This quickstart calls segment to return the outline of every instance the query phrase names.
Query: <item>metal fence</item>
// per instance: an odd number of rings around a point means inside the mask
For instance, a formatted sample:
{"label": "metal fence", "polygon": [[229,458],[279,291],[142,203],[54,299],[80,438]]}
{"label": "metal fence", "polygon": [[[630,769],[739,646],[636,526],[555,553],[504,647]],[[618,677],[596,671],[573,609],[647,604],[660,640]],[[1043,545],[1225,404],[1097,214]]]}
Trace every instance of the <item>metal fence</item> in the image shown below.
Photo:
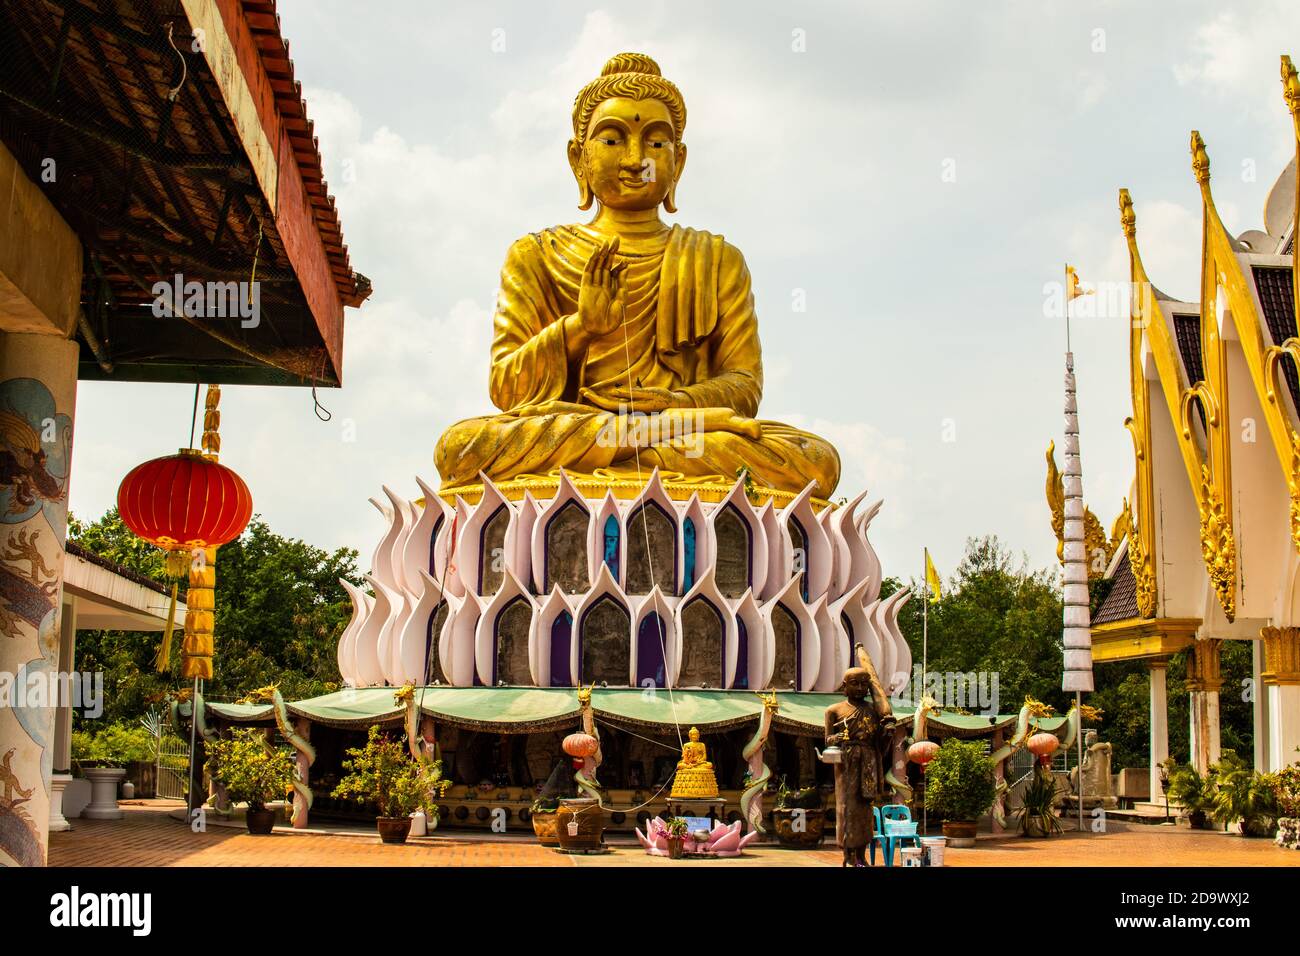
{"label": "metal fence", "polygon": [[190,754],[188,743],[179,737],[164,734],[158,739],[157,754],[157,798],[186,800],[189,770]]}

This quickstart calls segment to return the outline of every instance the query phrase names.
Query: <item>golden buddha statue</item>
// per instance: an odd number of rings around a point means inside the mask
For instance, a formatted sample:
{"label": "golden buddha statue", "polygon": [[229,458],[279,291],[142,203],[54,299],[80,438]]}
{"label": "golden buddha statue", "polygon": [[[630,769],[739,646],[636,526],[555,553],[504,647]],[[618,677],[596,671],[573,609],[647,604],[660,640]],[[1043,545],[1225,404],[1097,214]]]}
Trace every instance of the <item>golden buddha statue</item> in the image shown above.
{"label": "golden buddha statue", "polygon": [[717,798],[719,794],[716,778],[712,763],[708,761],[706,747],[700,740],[700,733],[696,727],[691,727],[688,733],[688,742],[682,745],[682,756],[677,765],[670,797],[678,799],[704,799]]}
{"label": "golden buddha statue", "polygon": [[506,256],[496,308],[489,380],[490,397],[502,414],[463,420],[446,430],[434,454],[444,489],[478,481],[480,473],[495,481],[566,473],[607,479],[646,476],[657,466],[667,482],[732,484],[743,468],[757,485],[793,494],[815,481],[814,495],[828,499],[839,479],[840,459],[830,442],[781,423],[755,420],[762,389],[761,353],[749,273],[741,253],[717,235],[661,221],[659,207],[676,212],[674,193],[686,160],[684,99],[649,56],[627,52],[614,57],[576,96],[568,158],[579,189],[579,209],[599,208],[590,223],[551,227],[516,240]]}

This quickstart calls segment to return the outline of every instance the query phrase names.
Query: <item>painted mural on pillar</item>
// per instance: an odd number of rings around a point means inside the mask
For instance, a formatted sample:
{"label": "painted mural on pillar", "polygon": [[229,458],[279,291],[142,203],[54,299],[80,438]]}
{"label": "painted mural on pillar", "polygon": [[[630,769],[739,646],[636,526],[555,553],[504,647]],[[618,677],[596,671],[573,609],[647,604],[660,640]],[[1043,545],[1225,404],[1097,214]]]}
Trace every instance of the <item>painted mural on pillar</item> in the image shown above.
{"label": "painted mural on pillar", "polygon": [[[58,654],[60,565],[65,536],[68,482],[71,461],[72,423],[70,415],[59,412],[48,386],[36,379],[21,377],[0,382],[0,525],[10,526],[0,545],[0,639],[11,643],[20,665],[15,679],[25,684],[31,676],[54,668]],[[42,779],[48,779],[52,762],[51,729],[46,707],[13,707],[9,712],[29,739],[7,737],[18,746],[7,746],[0,762],[0,851],[21,865],[41,865],[44,861],[43,840],[32,814],[41,811],[33,801],[39,781],[19,779],[22,767],[32,768],[30,747],[38,748]]]}

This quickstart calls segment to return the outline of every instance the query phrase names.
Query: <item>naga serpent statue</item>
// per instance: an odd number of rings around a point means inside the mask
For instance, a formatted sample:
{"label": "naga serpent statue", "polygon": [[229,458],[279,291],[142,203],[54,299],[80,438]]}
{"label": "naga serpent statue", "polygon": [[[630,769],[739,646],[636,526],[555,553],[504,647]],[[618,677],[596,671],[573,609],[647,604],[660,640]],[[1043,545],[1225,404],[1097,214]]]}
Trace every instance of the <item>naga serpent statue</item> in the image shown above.
{"label": "naga serpent statue", "polygon": [[[192,712],[196,735],[206,742],[211,742],[219,739],[220,734],[206,725],[206,709],[204,700],[201,693],[193,696]],[[231,805],[224,784],[214,781],[212,793],[205,799],[204,804],[211,802],[215,811],[220,814],[226,815],[231,812]],[[179,707],[183,700],[182,696],[173,696],[170,701],[169,712],[171,724],[178,734],[183,734]]]}
{"label": "naga serpent statue", "polygon": [[773,717],[780,707],[775,690],[765,694],[756,692],[763,705],[758,728],[755,734],[742,750],[742,757],[748,762],[747,784],[740,798],[740,806],[743,817],[749,822],[751,830],[761,833],[766,832],[762,824],[763,813],[762,795],[771,776],[771,770],[763,760],[763,751],[770,729]]}
{"label": "naga serpent statue", "polygon": [[575,772],[574,779],[576,784],[583,793],[595,799],[599,805],[601,801],[601,786],[596,777],[596,772],[602,760],[599,733],[595,723],[591,700],[593,686],[579,688],[577,694],[580,707],[583,731],[594,738],[598,744],[593,755],[585,757],[583,766]]}
{"label": "naga serpent statue", "polygon": [[291,820],[292,827],[301,828],[306,827],[308,815],[314,799],[308,781],[308,772],[316,757],[315,749],[306,738],[295,730],[284,700],[276,684],[251,692],[247,700],[264,700],[270,702],[277,726],[281,734],[297,753],[293,786],[294,796]]}
{"label": "naga serpent statue", "polygon": [[[1052,708],[1048,705],[1027,697],[1017,717],[1015,732],[1010,739],[990,755],[995,767],[1025,746],[1031,732],[1038,728],[1031,722],[1052,716]],[[994,821],[1001,827],[1006,827],[1005,800],[1010,791],[1010,787],[1004,777],[997,782],[992,813]],[[1078,708],[1072,705],[1067,715],[1063,735],[1059,734],[1062,748],[1068,750],[1077,738],[1081,717]]]}

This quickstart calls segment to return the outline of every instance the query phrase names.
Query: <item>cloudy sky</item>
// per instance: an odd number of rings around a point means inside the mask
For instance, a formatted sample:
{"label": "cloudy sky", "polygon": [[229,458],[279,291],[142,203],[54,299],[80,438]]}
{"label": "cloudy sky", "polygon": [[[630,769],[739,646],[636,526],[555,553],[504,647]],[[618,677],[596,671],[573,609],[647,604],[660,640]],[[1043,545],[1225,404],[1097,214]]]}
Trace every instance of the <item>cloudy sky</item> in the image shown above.
{"label": "cloudy sky", "polygon": [[[890,574],[916,575],[926,544],[943,572],[954,568],[967,537],[993,532],[1038,567],[1055,559],[1043,489],[1045,445],[1061,433],[1063,322],[1044,317],[1044,290],[1070,261],[1087,282],[1125,281],[1128,269],[1115,200],[1119,186],[1132,189],[1144,259],[1155,282],[1173,295],[1196,297],[1200,205],[1188,155],[1188,131],[1199,128],[1209,145],[1217,203],[1232,232],[1260,227],[1265,195],[1295,146],[1278,79],[1278,53],[1300,54],[1300,4],[1275,0],[1225,10],[1222,3],[913,2],[905,4],[728,2],[368,4],[363,15],[351,0],[280,0],[279,10],[319,139],[354,266],[372,279],[376,292],[361,310],[347,310],[343,389],[319,393],[334,420],[322,424],[305,389],[224,388],[223,459],[248,479],[258,509],[276,530],[324,546],[357,546],[367,562],[382,521],[366,499],[386,484],[414,496],[414,474],[436,482],[432,458],[436,437],[453,421],[490,410],[486,387],[492,299],[505,249],[524,232],[583,219],[565,157],[573,96],[613,52],[649,52],[687,97],[689,163],[678,191],[679,222],[722,234],[745,254],[753,277],[767,375],[761,417],[793,423],[834,440],[844,460],[840,492],[887,499],[872,535]],[[173,451],[189,437],[190,386],[81,384],[71,507],[88,518],[111,506],[119,479],[138,461]],[[1125,316],[1075,321],[1087,501],[1108,526],[1132,480]]]}

